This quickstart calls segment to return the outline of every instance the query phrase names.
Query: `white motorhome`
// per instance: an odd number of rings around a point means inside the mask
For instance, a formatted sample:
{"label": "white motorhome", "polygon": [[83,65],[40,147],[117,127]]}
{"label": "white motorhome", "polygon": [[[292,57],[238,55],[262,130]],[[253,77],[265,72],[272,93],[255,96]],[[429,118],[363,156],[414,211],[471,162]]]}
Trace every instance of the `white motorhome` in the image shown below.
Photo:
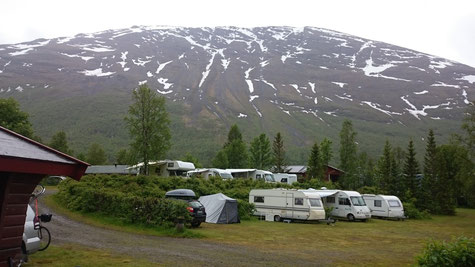
{"label": "white motorhome", "polygon": [[273,173],[268,171],[253,169],[226,169],[226,171],[230,172],[234,178],[241,178],[248,179],[261,180],[266,182],[271,183],[275,182]]}
{"label": "white motorhome", "polygon": [[275,173],[274,176],[275,181],[277,182],[290,184],[290,185],[297,181],[297,176],[296,174],[280,173]]}
{"label": "white motorhome", "polygon": [[[149,161],[149,172],[154,173],[160,177],[179,176],[186,176],[187,172],[195,169],[194,163],[175,160],[161,160],[159,161]],[[145,164],[142,162],[135,165],[129,167],[126,169],[137,169],[139,174],[141,169]]]}
{"label": "white motorhome", "polygon": [[320,195],[312,191],[306,190],[286,189],[278,188],[276,189],[252,189],[249,195],[249,202],[254,204],[256,209],[254,215],[265,216],[267,221],[280,221],[284,219],[313,220],[325,220],[325,211],[322,204]]}
{"label": "white motorhome", "polygon": [[389,195],[362,194],[362,196],[371,212],[372,217],[392,218],[397,219],[405,219],[404,211],[402,203],[398,197]]}
{"label": "white motorhome", "polygon": [[198,169],[192,170],[187,172],[187,177],[201,176],[202,177],[206,179],[210,177],[219,177],[223,179],[233,179],[231,172],[221,169],[214,168],[208,169],[209,168],[204,168],[202,169]]}
{"label": "white motorhome", "polygon": [[322,198],[325,207],[332,208],[331,214],[332,216],[346,218],[350,221],[361,220],[365,221],[371,218],[371,213],[364,200],[360,193],[354,191],[332,190],[318,190],[310,189],[310,190],[318,193]]}

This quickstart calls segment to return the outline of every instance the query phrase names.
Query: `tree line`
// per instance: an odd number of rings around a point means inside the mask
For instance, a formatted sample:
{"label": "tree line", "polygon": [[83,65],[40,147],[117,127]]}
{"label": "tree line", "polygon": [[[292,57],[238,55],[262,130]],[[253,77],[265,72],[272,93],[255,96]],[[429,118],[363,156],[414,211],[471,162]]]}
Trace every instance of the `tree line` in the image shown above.
{"label": "tree line", "polygon": [[[419,209],[438,214],[453,214],[457,205],[475,207],[475,180],[474,176],[475,138],[475,105],[471,102],[462,126],[462,134],[453,136],[448,144],[437,145],[434,130],[429,130],[426,140],[426,149],[422,164],[418,162],[412,138],[405,150],[398,147],[393,147],[389,141],[385,141],[380,158],[374,160],[363,151],[359,151],[356,132],[350,120],[344,120],[339,136],[338,168],[345,171],[336,185],[342,189],[357,190],[363,193],[379,193],[395,195],[399,197],[405,202],[411,203]],[[125,121],[132,140],[129,149],[120,149],[116,156],[116,164],[127,164],[145,162],[144,170],[146,174],[148,161],[162,158],[171,146],[168,114],[165,107],[165,98],[156,94],[145,84],[133,91],[133,102],[130,106]],[[232,125],[228,134],[227,140],[212,161],[213,167],[222,168],[245,168],[270,169],[275,172],[284,172],[287,163],[283,138],[279,131],[271,141],[264,132],[253,139],[248,148],[237,125]],[[40,138],[34,135],[27,113],[21,111],[17,102],[13,99],[0,99],[0,125],[41,142]],[[316,141],[311,148],[307,163],[307,179],[324,179],[325,170],[333,158],[332,141],[324,137],[320,143]],[[98,166],[109,162],[102,147],[98,144],[91,144],[86,154],[80,153],[76,157]],[[60,131],[53,135],[48,145],[53,148],[68,154],[75,153],[68,146],[66,132]],[[187,153],[183,160],[193,162],[196,166],[200,166],[198,159]]]}

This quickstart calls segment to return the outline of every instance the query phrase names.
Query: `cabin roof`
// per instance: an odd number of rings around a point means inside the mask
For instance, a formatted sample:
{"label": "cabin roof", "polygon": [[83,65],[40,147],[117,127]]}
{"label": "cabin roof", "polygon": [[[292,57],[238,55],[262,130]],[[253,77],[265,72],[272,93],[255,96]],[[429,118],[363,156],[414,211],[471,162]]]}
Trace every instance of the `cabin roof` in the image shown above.
{"label": "cabin roof", "polygon": [[61,152],[44,145],[5,128],[0,126],[0,171],[5,172],[28,173],[33,174],[56,175],[63,175],[71,177],[77,180],[83,175],[88,165],[86,162],[81,161]]}

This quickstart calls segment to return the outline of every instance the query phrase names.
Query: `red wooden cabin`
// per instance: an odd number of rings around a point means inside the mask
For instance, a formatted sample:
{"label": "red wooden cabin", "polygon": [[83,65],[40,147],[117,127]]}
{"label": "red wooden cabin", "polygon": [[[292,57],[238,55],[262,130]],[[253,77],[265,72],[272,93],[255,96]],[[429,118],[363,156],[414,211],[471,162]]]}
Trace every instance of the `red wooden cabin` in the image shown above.
{"label": "red wooden cabin", "polygon": [[0,126],[0,267],[11,266],[18,262],[21,254],[21,246],[27,208],[31,194],[40,181],[47,175],[57,175],[68,176],[78,181],[87,169],[88,164],[16,133]]}

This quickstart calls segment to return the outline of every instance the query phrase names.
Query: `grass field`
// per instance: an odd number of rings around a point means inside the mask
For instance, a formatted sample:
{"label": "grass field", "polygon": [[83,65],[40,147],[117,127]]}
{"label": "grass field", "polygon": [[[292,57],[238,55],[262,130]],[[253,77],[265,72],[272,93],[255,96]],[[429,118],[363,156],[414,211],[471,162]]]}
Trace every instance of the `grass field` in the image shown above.
{"label": "grass field", "polygon": [[[431,240],[450,240],[457,236],[475,237],[475,209],[457,209],[457,216],[435,216],[431,219],[418,220],[393,221],[373,219],[367,222],[338,222],[333,226],[315,223],[280,223],[261,221],[254,219],[250,221],[243,221],[239,224],[226,225],[204,224],[198,229],[190,229],[187,236],[254,248],[262,253],[279,251],[281,254],[336,266],[364,265],[373,266],[407,266],[415,263],[415,256],[421,253],[426,243]],[[142,234],[161,235],[174,235],[170,231],[151,228],[120,224],[115,220],[100,217],[96,215],[78,214],[56,207],[55,211],[66,214],[74,219],[98,226]],[[31,266],[37,266],[37,260],[44,261],[51,258],[57,261],[60,256],[69,257],[67,253],[68,248],[60,247],[54,248],[40,256],[32,255],[33,262]],[[100,258],[104,255],[111,255],[106,252],[77,248],[85,254],[94,263],[96,257]],[[131,260],[121,255],[113,265],[118,266],[133,266]],[[54,205],[50,197],[47,205]],[[83,266],[89,266],[87,262]]]}
{"label": "grass field", "polygon": [[260,221],[245,221],[240,224],[230,225],[222,225],[206,224],[200,229],[196,230],[208,238],[222,242],[254,247],[259,250],[280,251],[287,254],[296,254],[317,262],[325,259],[333,265],[345,266],[354,265],[387,266],[397,266],[410,265],[415,262],[415,256],[421,253],[427,241],[432,239],[439,240],[451,240],[451,238],[460,236],[475,237],[475,210],[465,209],[457,209],[457,216],[435,216],[429,220],[418,220],[392,221],[373,219],[368,222],[339,222],[332,226],[321,224],[293,223],[289,224]]}

